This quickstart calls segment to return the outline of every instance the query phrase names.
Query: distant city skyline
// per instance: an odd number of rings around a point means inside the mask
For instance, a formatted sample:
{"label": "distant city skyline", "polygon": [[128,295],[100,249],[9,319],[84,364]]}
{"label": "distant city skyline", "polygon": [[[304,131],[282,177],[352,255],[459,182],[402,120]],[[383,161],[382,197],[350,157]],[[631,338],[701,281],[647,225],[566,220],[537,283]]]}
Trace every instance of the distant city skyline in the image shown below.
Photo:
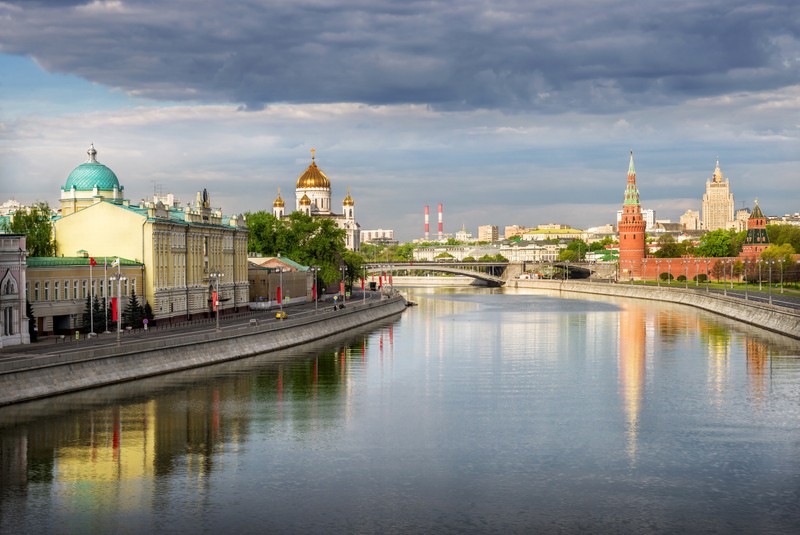
{"label": "distant city skyline", "polygon": [[444,232],[453,235],[464,225],[474,234],[479,225],[564,223],[583,228],[613,223],[622,202],[629,150],[634,150],[642,205],[675,222],[688,209],[697,210],[717,157],[734,194],[736,209],[758,202],[767,215],[799,212],[800,126],[800,51],[794,1],[644,2],[635,4],[606,0],[577,5],[540,1],[522,5],[512,1],[464,2],[457,11],[445,5],[348,2],[220,5],[191,2],[98,1],[22,2],[14,0],[0,4],[0,67],[6,75],[0,85],[0,199],[57,204],[59,189],[93,142],[100,160],[116,172],[131,202],[169,191],[186,203],[205,187],[226,213],[270,210],[278,187],[294,181],[307,168],[310,148],[317,148],[317,163],[331,180],[337,205],[349,186],[362,227],[392,229],[400,242],[423,237],[423,206],[444,203]]}

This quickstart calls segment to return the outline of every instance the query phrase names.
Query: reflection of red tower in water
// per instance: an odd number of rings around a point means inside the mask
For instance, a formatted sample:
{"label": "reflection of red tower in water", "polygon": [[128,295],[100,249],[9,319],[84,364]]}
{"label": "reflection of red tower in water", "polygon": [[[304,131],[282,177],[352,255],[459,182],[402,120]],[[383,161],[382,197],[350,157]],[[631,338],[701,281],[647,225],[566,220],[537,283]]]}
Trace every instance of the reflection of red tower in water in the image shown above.
{"label": "reflection of red tower in water", "polygon": [[633,159],[633,155],[631,151],[622,216],[618,225],[620,270],[625,276],[641,278],[643,260],[645,256],[645,223],[642,217],[639,199],[639,192],[636,185],[636,174]]}

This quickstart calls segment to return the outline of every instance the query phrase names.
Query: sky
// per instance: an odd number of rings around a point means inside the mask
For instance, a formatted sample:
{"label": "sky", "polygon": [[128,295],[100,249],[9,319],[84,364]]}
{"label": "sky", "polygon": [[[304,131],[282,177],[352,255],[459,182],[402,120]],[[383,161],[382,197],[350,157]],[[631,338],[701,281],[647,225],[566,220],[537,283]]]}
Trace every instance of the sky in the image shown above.
{"label": "sky", "polygon": [[271,209],[278,190],[291,206],[295,182],[309,164],[313,147],[319,168],[331,179],[335,208],[350,189],[362,229],[392,229],[402,242],[422,237],[424,205],[431,206],[431,229],[436,232],[436,204],[444,204],[444,233],[453,234],[463,227],[477,235],[477,226],[559,223],[585,228],[614,222],[623,199],[629,155],[633,151],[643,208],[655,209],[657,218],[677,220],[687,209],[698,210],[717,158],[739,207],[752,207],[755,198],[768,216],[800,212],[800,13],[795,0],[458,0],[236,0],[0,0],[0,200],[58,203],[60,188],[94,143],[98,160],[114,170],[131,201],[171,192],[186,203],[207,187],[213,205],[228,214]]}

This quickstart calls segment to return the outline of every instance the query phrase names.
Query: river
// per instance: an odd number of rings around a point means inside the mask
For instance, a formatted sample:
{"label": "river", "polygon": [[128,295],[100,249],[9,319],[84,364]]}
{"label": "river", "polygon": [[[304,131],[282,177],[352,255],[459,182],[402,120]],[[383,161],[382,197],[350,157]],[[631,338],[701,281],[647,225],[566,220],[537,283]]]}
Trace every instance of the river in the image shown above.
{"label": "river", "polygon": [[567,298],[530,290],[462,288],[413,288],[403,292],[417,304],[398,317],[355,333],[279,353],[279,361],[259,357],[7,407],[0,409],[0,533],[598,533],[795,533],[800,521],[800,349],[797,342],[678,305],[596,297]]}

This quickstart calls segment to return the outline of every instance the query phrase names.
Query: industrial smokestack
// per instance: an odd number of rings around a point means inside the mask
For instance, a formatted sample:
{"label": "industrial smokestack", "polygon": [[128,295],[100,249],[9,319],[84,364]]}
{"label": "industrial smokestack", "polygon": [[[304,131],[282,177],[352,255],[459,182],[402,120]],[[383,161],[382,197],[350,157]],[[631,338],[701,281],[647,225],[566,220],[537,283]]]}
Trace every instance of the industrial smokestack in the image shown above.
{"label": "industrial smokestack", "polygon": [[427,242],[429,239],[429,205],[425,205],[424,208],[424,237]]}
{"label": "industrial smokestack", "polygon": [[442,203],[438,203],[438,238],[440,241],[443,237],[443,207]]}

